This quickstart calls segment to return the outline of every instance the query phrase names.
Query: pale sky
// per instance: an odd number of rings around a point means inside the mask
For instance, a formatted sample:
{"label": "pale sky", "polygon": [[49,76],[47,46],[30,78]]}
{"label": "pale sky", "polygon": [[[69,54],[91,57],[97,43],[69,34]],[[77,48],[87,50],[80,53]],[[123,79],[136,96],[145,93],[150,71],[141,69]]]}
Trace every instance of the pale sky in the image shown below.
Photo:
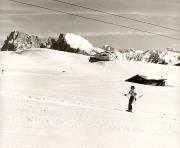
{"label": "pale sky", "polygon": [[[2,44],[5,39],[10,32],[14,30],[17,30],[31,34],[37,35],[42,38],[47,38],[50,36],[58,37],[59,33],[74,33],[82,36],[90,41],[94,46],[99,47],[108,44],[118,49],[126,48],[143,49],[163,49],[168,47],[171,48],[180,48],[180,40],[171,39],[129,29],[93,21],[64,14],[42,9],[15,3],[8,0],[0,0],[0,43]],[[135,19],[149,22],[163,26],[170,27],[175,29],[180,30],[180,0],[64,0],[64,1],[85,6],[87,7],[117,14]],[[58,10],[69,12],[87,17],[98,19],[109,22],[127,26],[156,33],[173,37],[180,39],[180,32],[178,32],[149,25],[136,22],[96,12],[73,6],[70,6],[66,4],[58,3],[52,0],[16,0],[18,1],[25,2],[53,9]]]}

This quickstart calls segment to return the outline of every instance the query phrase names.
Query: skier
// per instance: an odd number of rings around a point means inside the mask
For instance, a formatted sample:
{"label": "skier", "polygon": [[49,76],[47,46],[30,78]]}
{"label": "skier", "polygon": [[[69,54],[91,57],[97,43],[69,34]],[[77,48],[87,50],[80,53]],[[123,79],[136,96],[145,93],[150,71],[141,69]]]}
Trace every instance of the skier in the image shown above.
{"label": "skier", "polygon": [[132,112],[132,108],[133,110],[132,105],[132,104],[135,99],[136,102],[136,95],[137,95],[135,91],[135,87],[133,86],[131,86],[131,90],[126,94],[123,95],[125,96],[130,95],[128,107],[128,110],[125,111]]}

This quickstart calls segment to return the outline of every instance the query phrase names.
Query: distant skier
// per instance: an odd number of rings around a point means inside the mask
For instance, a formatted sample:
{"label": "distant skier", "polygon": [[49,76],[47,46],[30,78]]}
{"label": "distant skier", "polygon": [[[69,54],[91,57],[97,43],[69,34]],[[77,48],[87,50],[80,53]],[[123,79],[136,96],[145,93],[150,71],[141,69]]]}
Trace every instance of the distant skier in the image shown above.
{"label": "distant skier", "polygon": [[123,95],[125,96],[130,95],[128,107],[128,111],[127,109],[128,112],[132,112],[133,107],[132,109],[132,103],[137,100],[136,99],[137,93],[135,91],[135,87],[133,86],[132,85],[130,91],[126,94]]}
{"label": "distant skier", "polygon": [[4,71],[4,69],[2,69],[2,74]]}

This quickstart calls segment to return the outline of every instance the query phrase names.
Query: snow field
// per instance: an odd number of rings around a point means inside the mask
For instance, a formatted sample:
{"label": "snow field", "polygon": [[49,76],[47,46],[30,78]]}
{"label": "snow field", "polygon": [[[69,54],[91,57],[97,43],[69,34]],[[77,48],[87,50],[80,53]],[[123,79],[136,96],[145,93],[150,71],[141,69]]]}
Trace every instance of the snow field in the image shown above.
{"label": "snow field", "polygon": [[[180,70],[176,67],[151,64],[136,62],[111,62],[89,63],[86,56],[72,54],[55,51],[51,51],[47,49],[35,49],[32,51],[28,50],[20,54],[15,54],[12,52],[0,53],[2,66],[5,71],[0,76],[1,85],[0,86],[0,115],[1,119],[0,126],[0,147],[5,148],[57,148],[61,147],[66,148],[114,148],[118,147],[135,148],[157,148],[162,147],[167,148],[171,147],[178,148],[180,144],[179,140],[180,132],[179,88],[180,84],[177,80]],[[165,87],[149,86],[124,82],[124,79],[138,73],[153,75],[162,75],[167,78],[169,86]],[[143,97],[133,104],[134,109],[134,113],[125,112],[128,102],[128,98],[121,95],[121,93],[127,93],[131,85],[135,86],[136,90],[139,95],[143,94]]]}

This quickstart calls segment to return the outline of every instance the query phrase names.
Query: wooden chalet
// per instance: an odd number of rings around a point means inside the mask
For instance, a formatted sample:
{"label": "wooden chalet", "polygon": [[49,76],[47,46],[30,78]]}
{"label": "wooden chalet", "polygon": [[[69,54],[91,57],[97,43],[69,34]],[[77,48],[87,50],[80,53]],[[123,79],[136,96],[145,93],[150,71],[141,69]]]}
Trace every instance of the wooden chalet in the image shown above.
{"label": "wooden chalet", "polygon": [[167,79],[159,79],[149,78],[145,76],[141,75],[136,75],[132,77],[124,81],[126,81],[136,83],[147,85],[160,86],[165,86],[165,80]]}

